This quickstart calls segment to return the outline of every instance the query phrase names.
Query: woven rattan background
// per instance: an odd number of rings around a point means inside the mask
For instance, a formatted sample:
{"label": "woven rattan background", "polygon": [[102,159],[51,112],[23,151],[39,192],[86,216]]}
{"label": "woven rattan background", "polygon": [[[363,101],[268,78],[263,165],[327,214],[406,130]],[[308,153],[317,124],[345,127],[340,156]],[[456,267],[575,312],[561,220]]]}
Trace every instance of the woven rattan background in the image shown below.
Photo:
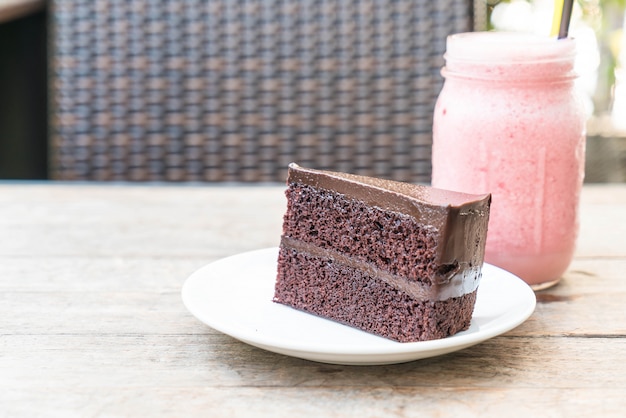
{"label": "woven rattan background", "polygon": [[472,1],[465,0],[324,1],[230,0],[52,0],[50,6],[52,25],[52,99],[51,178],[73,180],[257,181],[284,181],[287,164],[293,160],[304,166],[332,169],[413,182],[430,181],[431,113],[442,82],[439,72],[447,34],[472,29]]}

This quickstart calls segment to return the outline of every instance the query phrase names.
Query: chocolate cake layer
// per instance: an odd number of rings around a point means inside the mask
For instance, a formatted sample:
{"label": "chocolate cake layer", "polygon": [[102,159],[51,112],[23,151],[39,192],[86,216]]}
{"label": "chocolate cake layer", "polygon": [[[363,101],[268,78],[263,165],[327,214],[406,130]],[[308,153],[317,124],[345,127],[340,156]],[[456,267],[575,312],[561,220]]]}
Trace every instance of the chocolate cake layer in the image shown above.
{"label": "chocolate cake layer", "polygon": [[293,163],[289,165],[287,184],[301,184],[342,194],[349,199],[354,199],[383,210],[408,215],[421,225],[429,226],[438,232],[436,253],[434,261],[439,265],[470,264],[482,263],[484,256],[484,243],[488,220],[491,195],[474,195],[438,189],[430,187],[349,174],[304,168]]}
{"label": "chocolate cake layer", "polygon": [[470,324],[477,291],[475,290],[462,296],[440,301],[420,300],[360,270],[347,266],[336,260],[317,257],[291,249],[281,248],[279,252],[279,265],[281,269],[281,285],[276,288],[275,301],[303,311],[333,320],[387,338],[401,342],[423,341],[443,338],[467,329]]}
{"label": "chocolate cake layer", "polygon": [[291,164],[289,168],[287,196],[288,205],[283,224],[283,236],[317,245],[322,248],[335,250],[394,274],[435,287],[434,292],[442,292],[435,300],[464,294],[476,288],[477,283],[467,284],[468,280],[477,281],[483,260],[490,201],[490,195],[477,196],[435,189],[428,187],[347,174],[308,169]]}

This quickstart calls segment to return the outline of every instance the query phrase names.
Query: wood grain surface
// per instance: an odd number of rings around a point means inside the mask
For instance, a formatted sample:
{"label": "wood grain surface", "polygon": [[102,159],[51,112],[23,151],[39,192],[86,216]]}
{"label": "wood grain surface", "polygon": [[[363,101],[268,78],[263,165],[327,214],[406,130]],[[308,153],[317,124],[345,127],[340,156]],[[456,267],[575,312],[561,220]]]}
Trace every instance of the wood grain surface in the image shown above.
{"label": "wood grain surface", "polygon": [[33,183],[0,183],[0,417],[125,417],[136,416],[287,417],[538,416],[623,416],[626,402],[626,185],[585,186],[582,197],[580,238],[575,259],[559,285],[538,293],[538,307],[529,320],[514,330],[465,350],[439,357],[390,366],[343,366],[322,364],[271,353],[247,345],[203,325],[184,309],[179,292],[186,278],[198,268],[221,257],[278,244],[285,202],[282,186],[184,186]]}

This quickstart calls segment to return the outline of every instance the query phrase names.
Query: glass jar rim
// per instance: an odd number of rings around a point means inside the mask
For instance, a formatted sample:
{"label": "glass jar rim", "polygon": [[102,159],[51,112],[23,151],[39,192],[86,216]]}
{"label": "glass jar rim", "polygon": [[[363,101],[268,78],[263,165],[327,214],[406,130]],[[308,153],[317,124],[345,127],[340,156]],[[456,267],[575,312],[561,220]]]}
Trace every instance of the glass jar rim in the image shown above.
{"label": "glass jar rim", "polygon": [[446,79],[451,77],[457,79],[474,80],[476,81],[497,84],[508,84],[525,85],[534,84],[557,83],[568,83],[572,82],[578,78],[578,74],[572,71],[562,75],[556,76],[530,76],[526,75],[521,77],[513,78],[506,75],[496,76],[492,74],[483,74],[475,72],[467,72],[450,70],[450,69],[444,66],[441,70],[441,75]]}
{"label": "glass jar rim", "polygon": [[444,60],[467,63],[495,63],[507,65],[513,65],[519,63],[529,64],[573,61],[576,55],[576,44],[574,38],[558,39],[529,33],[496,31],[487,32],[468,32],[450,35],[447,39]]}

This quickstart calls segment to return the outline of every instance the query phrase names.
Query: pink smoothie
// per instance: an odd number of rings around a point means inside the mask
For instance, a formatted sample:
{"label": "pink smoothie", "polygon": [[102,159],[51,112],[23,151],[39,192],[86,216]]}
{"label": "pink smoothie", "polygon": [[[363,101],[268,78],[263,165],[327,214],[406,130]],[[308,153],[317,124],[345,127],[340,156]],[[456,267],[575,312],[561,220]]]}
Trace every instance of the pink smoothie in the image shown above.
{"label": "pink smoothie", "polygon": [[486,249],[486,261],[510,271],[534,285],[558,280],[571,262],[578,230],[578,204],[584,168],[585,120],[582,104],[575,92],[573,81],[574,41],[492,32],[454,35],[448,38],[446,64],[442,72],[446,79],[434,112],[432,185],[436,187],[472,193],[492,193],[493,198]]}

